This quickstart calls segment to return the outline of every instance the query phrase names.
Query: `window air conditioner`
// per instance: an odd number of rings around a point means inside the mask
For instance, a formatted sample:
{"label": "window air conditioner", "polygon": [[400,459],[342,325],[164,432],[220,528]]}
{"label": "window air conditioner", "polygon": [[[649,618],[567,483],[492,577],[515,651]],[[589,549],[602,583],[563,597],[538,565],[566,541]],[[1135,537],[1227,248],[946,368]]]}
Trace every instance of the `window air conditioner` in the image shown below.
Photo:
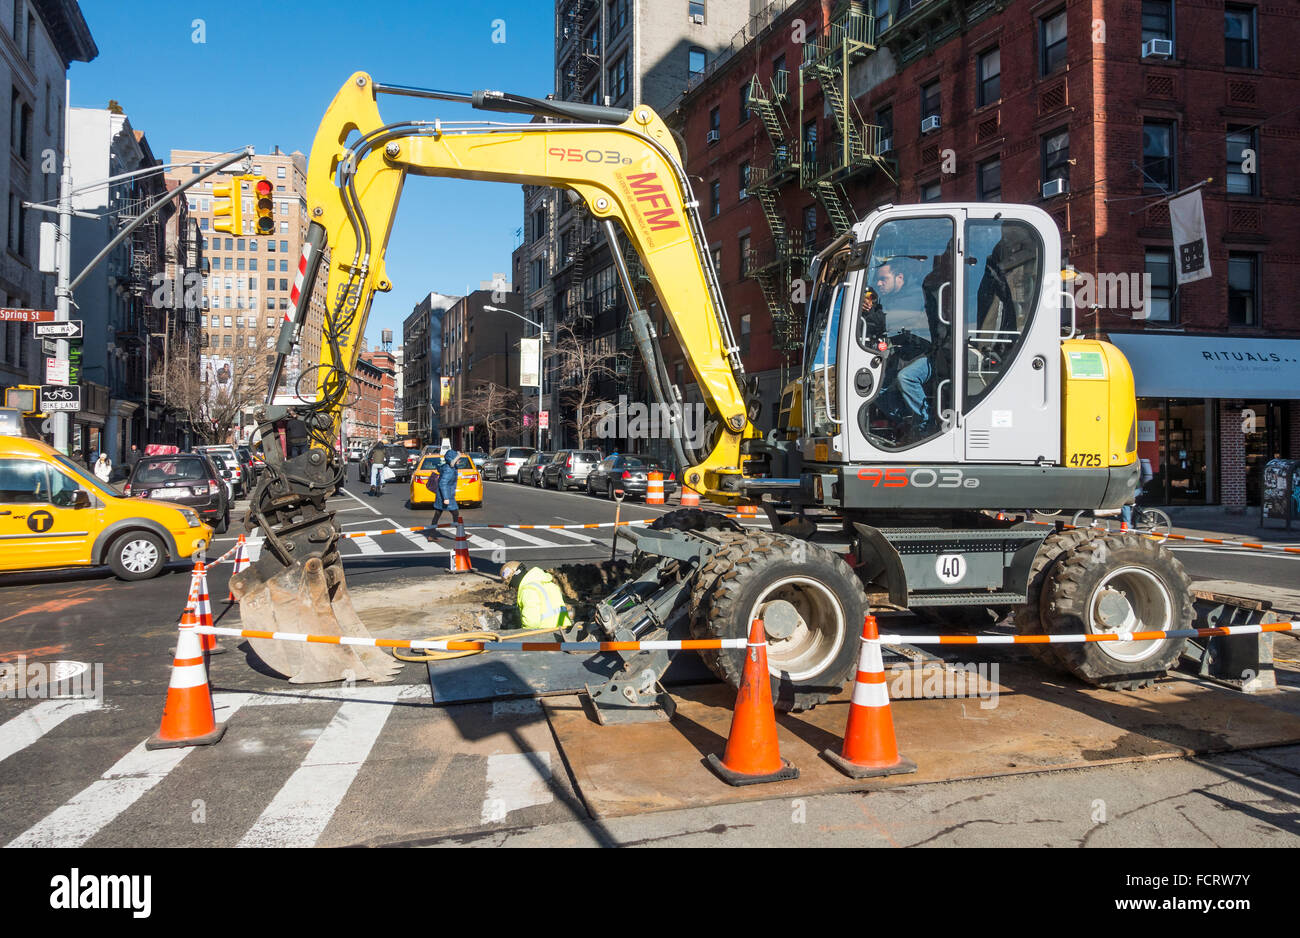
{"label": "window air conditioner", "polygon": [[747,188],[741,187],[739,190],[738,198],[741,200],[747,199]]}
{"label": "window air conditioner", "polygon": [[939,129],[941,124],[939,115],[931,115],[923,119],[921,125],[921,131],[923,134],[935,131]]}
{"label": "window air conditioner", "polygon": [[1066,180],[1058,178],[1045,182],[1042,188],[1042,192],[1043,198],[1049,198],[1064,194],[1068,191],[1068,185]]}
{"label": "window air conditioner", "polygon": [[1168,58],[1172,57],[1174,52],[1173,41],[1169,39],[1152,39],[1143,43],[1142,48],[1142,58],[1155,57],[1161,57]]}
{"label": "window air conditioner", "polygon": [[720,137],[720,132],[717,130],[709,130],[707,136],[707,143],[711,144],[719,141]]}
{"label": "window air conditioner", "polygon": [[892,138],[885,137],[880,139],[877,149],[877,155],[882,155],[893,150]]}
{"label": "window air conditioner", "polygon": [[704,25],[704,18],[703,14],[692,14],[690,18],[692,23],[698,25]]}

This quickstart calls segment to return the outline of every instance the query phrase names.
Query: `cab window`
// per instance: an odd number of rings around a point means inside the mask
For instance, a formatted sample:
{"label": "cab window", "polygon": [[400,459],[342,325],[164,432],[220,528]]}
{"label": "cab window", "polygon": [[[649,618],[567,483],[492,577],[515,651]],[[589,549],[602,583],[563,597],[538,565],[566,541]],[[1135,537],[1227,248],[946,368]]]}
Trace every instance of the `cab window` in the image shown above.
{"label": "cab window", "polygon": [[967,223],[967,263],[965,267],[966,384],[963,410],[967,412],[985,398],[1006,371],[1019,350],[1033,314],[1042,277],[1043,250],[1040,237],[1030,224],[1020,220],[976,219]]}
{"label": "cab window", "polygon": [[78,482],[56,470],[52,470],[50,474],[51,482],[51,503],[60,507],[71,507],[73,503],[73,494],[83,488]]}
{"label": "cab window", "polygon": [[8,460],[0,460],[0,503],[15,504],[45,504],[49,502],[49,485],[47,468],[42,462],[31,460]]}

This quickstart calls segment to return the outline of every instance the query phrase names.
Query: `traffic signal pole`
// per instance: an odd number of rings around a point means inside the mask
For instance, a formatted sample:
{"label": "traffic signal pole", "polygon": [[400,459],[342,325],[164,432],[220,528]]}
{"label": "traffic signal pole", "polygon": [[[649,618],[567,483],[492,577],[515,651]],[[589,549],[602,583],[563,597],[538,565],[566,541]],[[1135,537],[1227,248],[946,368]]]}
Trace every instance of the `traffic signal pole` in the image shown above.
{"label": "traffic signal pole", "polygon": [[[56,304],[56,322],[66,322],[70,320],[71,297],[70,279],[71,255],[72,193],[71,161],[65,146],[65,153],[62,166],[58,212],[58,231]],[[57,411],[53,414],[52,435],[54,448],[64,454],[68,454],[69,440],[69,414],[65,411]],[[57,338],[56,343],[56,359],[60,362],[68,362],[70,343],[66,338]]]}

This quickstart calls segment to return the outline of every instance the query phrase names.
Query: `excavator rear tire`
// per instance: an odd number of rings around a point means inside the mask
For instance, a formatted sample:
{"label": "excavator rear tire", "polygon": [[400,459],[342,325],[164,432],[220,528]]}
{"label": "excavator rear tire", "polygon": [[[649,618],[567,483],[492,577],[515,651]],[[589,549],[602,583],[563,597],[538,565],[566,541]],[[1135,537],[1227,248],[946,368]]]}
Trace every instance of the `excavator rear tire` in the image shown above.
{"label": "excavator rear tire", "polygon": [[[1041,603],[1043,587],[1055,564],[1062,556],[1101,534],[1097,529],[1078,528],[1050,533],[1041,543],[1033,561],[1029,578],[1027,602],[1013,613],[1013,623],[1018,635],[1045,635]],[[1061,670],[1069,669],[1057,656],[1057,645],[1035,644],[1027,646],[1035,657],[1042,663]]]}
{"label": "excavator rear tire", "polygon": [[[1050,634],[1091,634],[1128,631],[1171,631],[1191,628],[1194,618],[1190,581],[1180,561],[1164,546],[1140,535],[1128,534],[1093,538],[1062,555],[1043,585],[1041,603],[1043,628]],[[1127,690],[1140,688],[1164,676],[1177,663],[1187,642],[1185,637],[1131,642],[1073,643],[1052,646],[1060,663],[1077,677],[1089,683],[1112,689]]]}
{"label": "excavator rear tire", "polygon": [[[774,532],[719,532],[722,544],[697,574],[689,609],[691,634],[697,638],[744,638],[752,618],[764,618],[768,634],[767,656],[772,679],[772,695],[776,710],[808,710],[838,694],[856,666],[863,620],[869,606],[861,582],[842,558],[818,545]],[[735,689],[740,687],[744,661],[744,650],[701,651],[706,665]]]}

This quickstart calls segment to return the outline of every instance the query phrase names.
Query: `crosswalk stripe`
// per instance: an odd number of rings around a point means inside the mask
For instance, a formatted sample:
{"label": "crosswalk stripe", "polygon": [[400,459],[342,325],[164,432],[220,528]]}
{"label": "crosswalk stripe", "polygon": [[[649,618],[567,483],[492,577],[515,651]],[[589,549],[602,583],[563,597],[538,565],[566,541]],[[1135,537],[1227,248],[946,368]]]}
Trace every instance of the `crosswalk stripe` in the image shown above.
{"label": "crosswalk stripe", "polygon": [[550,533],[586,543],[594,542],[603,543],[596,538],[577,531],[556,529]]}
{"label": "crosswalk stripe", "polygon": [[343,704],[298,768],[239,842],[240,847],[310,847],[315,845],[369,754],[393,708],[361,702]]}
{"label": "crosswalk stripe", "polygon": [[550,752],[533,752],[495,754],[488,757],[486,774],[487,788],[481,811],[480,823],[484,824],[504,821],[509,812],[531,806],[551,803],[555,799],[550,787],[551,777]]}
{"label": "crosswalk stripe", "polygon": [[92,699],[42,701],[0,726],[0,763],[35,742],[72,716],[100,708],[99,701]]}
{"label": "crosswalk stripe", "polygon": [[429,553],[446,553],[447,549],[439,545],[436,540],[430,540],[424,533],[408,532],[402,532],[402,536],[408,541],[424,552]]}
{"label": "crosswalk stripe", "polygon": [[369,536],[353,539],[352,542],[360,549],[361,553],[369,555],[374,554],[383,553],[382,547]]}
{"label": "crosswalk stripe", "polygon": [[540,546],[559,546],[558,542],[543,539],[531,534],[522,531],[511,529],[503,529],[498,532],[503,535],[517,539],[528,544]]}
{"label": "crosswalk stripe", "polygon": [[[194,748],[179,748],[148,751],[143,740],[87,788],[8,843],[5,847],[79,847],[89,840],[165,778]],[[248,695],[224,694],[224,706],[218,710],[218,719],[227,719],[247,701]]]}

